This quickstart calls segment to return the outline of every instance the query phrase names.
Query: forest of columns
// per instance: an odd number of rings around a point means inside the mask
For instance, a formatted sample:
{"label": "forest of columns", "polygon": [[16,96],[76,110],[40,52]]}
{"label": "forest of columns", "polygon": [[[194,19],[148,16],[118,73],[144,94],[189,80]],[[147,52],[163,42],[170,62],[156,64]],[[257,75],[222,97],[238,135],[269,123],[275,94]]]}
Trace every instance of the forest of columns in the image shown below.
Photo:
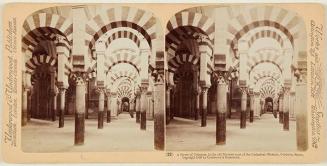
{"label": "forest of columns", "polygon": [[[164,141],[165,119],[167,124],[175,117],[179,117],[200,120],[201,127],[206,127],[207,114],[216,113],[216,144],[226,144],[226,120],[236,114],[240,119],[240,129],[246,129],[247,117],[252,124],[263,114],[270,111],[278,118],[283,130],[289,131],[289,119],[296,120],[296,129],[298,149],[305,150],[307,145],[306,94],[306,55],[303,24],[296,14],[280,8],[270,6],[245,8],[239,11],[228,8],[207,7],[209,12],[196,7],[176,13],[167,23],[165,41],[159,23],[152,13],[139,9],[127,7],[106,8],[91,17],[85,13],[87,6],[66,7],[69,15],[62,16],[47,10],[37,12],[27,18],[23,26],[23,52],[25,61],[23,68],[22,125],[26,125],[30,118],[49,119],[55,121],[58,116],[59,128],[64,127],[65,114],[75,115],[75,145],[84,144],[85,120],[92,114],[87,111],[92,107],[96,108],[99,129],[103,128],[104,119],[108,122],[122,111],[124,102],[128,103],[129,110],[134,110],[137,124],[139,123],[141,130],[146,130],[146,119],[152,116],[154,120],[155,135],[154,140],[156,149],[164,149]],[[123,45],[129,48],[117,48],[111,45]],[[128,68],[127,72],[122,68]]]}

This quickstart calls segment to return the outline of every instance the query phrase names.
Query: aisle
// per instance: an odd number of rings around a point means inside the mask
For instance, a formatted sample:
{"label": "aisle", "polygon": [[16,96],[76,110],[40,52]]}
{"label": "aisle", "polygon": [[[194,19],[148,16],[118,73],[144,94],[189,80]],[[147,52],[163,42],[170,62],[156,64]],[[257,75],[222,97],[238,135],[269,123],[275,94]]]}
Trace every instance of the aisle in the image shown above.
{"label": "aisle", "polygon": [[209,116],[207,120],[207,127],[200,127],[200,121],[188,120],[180,118],[176,118],[167,125],[167,150],[194,150],[231,151],[292,151],[296,150],[296,128],[295,121],[290,121],[290,131],[283,131],[282,124],[279,124],[278,119],[273,118],[272,114],[265,114],[259,119],[255,119],[253,123],[249,123],[248,119],[246,129],[240,129],[239,124],[239,119],[227,119],[226,136],[226,145],[215,145],[215,116]]}
{"label": "aisle", "polygon": [[65,117],[65,128],[58,128],[58,121],[54,122],[32,119],[26,126],[22,128],[22,149],[26,152],[58,152],[81,151],[85,152],[88,151],[97,151],[101,152],[106,151],[152,151],[154,147],[153,121],[147,121],[147,131],[141,131],[139,125],[135,121],[135,116],[132,120],[129,115],[124,113],[119,115],[117,119],[113,119],[111,123],[104,123],[104,129],[97,129],[97,119],[86,119],[85,124],[86,124],[85,133],[85,144],[82,146],[74,146],[74,119],[71,117]]}

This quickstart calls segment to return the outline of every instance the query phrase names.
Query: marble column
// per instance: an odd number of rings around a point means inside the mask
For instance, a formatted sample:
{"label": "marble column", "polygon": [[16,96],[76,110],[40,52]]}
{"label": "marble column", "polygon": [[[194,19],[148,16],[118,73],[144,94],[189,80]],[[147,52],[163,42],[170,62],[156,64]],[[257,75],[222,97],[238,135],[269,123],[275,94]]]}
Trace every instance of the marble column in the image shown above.
{"label": "marble column", "polygon": [[264,101],[262,100],[260,100],[260,117],[263,113],[264,109]]}
{"label": "marble column", "polygon": [[59,122],[59,128],[63,128],[64,127],[64,123],[65,107],[65,95],[66,89],[63,87],[59,87],[60,103]]}
{"label": "marble column", "polygon": [[250,103],[250,123],[253,123],[254,117],[254,94],[253,89],[249,89],[249,93]]}
{"label": "marble column", "polygon": [[104,87],[98,87],[97,92],[98,90],[99,95],[98,116],[98,129],[102,129],[103,128],[104,116],[104,102],[105,98],[103,97],[105,97],[104,92]]}
{"label": "marble column", "polygon": [[224,73],[222,72],[218,72],[217,88],[216,91],[217,96],[216,101],[217,105],[216,128],[216,144],[219,145],[224,145],[226,142],[226,120],[227,104],[226,81],[224,77]]}
{"label": "marble column", "polygon": [[107,123],[110,123],[111,121],[111,106],[110,108],[111,104],[110,100],[111,102],[110,96],[110,92],[105,93],[108,95],[106,95],[107,99],[107,108],[106,112],[107,110],[106,115],[106,119]]}
{"label": "marble column", "polygon": [[166,92],[166,101],[165,99],[166,103],[166,124],[169,124],[170,118],[171,116],[170,113],[171,115],[170,110],[171,112],[170,107],[170,96],[171,98],[170,93],[171,87],[167,87]]}
{"label": "marble column", "polygon": [[25,87],[21,90],[23,90],[22,95],[22,118],[21,125],[24,126],[27,124],[28,114],[28,93],[30,89],[26,87]]}
{"label": "marble column", "polygon": [[28,105],[27,109],[28,107],[27,114],[27,121],[30,121],[31,117],[32,109],[32,104],[33,106],[32,100],[33,92],[33,88],[31,88],[28,94],[28,100],[27,107]]}
{"label": "marble column", "polygon": [[260,116],[260,108],[261,110],[260,101],[260,93],[258,92],[254,92],[254,116],[255,118],[259,118]]}
{"label": "marble column", "polygon": [[141,86],[140,91],[141,89],[140,104],[140,129],[142,130],[146,130],[146,119],[147,105],[148,101],[147,103],[147,91],[148,87],[146,86]]}
{"label": "marble column", "polygon": [[207,97],[208,87],[202,86],[204,87],[201,87],[202,102],[201,105],[201,127],[206,127],[207,123],[206,121],[207,119]]}
{"label": "marble column", "polygon": [[306,69],[304,68],[300,70],[297,70],[295,74],[296,78],[295,99],[296,120],[296,129],[297,145],[297,149],[301,151],[305,151],[307,150],[309,145],[308,139],[308,124],[307,97],[307,92],[306,73]]}
{"label": "marble column", "polygon": [[245,129],[246,127],[246,118],[247,102],[247,87],[240,87],[241,93],[242,94],[241,97],[241,108],[240,123],[240,127],[241,129]]}
{"label": "marble column", "polygon": [[288,131],[289,129],[289,115],[290,99],[290,87],[286,87],[285,85],[284,92],[283,107],[283,130]]}
{"label": "marble column", "polygon": [[195,120],[198,120],[199,116],[200,108],[200,96],[201,92],[199,89],[196,93],[196,102],[195,117],[194,116]]}
{"label": "marble column", "polygon": [[281,91],[279,99],[279,123],[283,124],[283,114],[284,116],[283,111],[283,94]]}
{"label": "marble column", "polygon": [[295,120],[295,93],[296,92],[292,91],[290,93],[290,110],[289,111],[290,119]]}
{"label": "marble column", "polygon": [[85,122],[85,85],[84,76],[77,76],[76,81],[75,79],[76,85],[76,100],[75,123],[75,135],[74,144],[77,145],[83,145],[84,143]]}
{"label": "marble column", "polygon": [[55,88],[52,93],[52,101],[51,99],[52,103],[52,121],[56,121],[57,109],[57,97],[58,91],[56,87]]}
{"label": "marble column", "polygon": [[164,101],[165,95],[165,85],[163,79],[158,76],[159,77],[155,79],[154,96],[154,148],[157,150],[164,150],[165,148],[165,105]]}
{"label": "marble column", "polygon": [[140,123],[140,103],[141,105],[140,101],[141,93],[142,92],[138,91],[136,93],[136,123]]}

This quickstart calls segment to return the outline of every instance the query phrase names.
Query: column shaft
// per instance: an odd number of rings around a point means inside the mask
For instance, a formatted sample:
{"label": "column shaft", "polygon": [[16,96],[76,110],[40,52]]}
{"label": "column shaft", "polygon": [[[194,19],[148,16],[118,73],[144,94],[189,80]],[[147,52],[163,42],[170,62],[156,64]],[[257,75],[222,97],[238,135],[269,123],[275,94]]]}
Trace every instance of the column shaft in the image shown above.
{"label": "column shaft", "polygon": [[164,150],[165,148],[165,105],[164,101],[165,93],[165,86],[163,82],[157,82],[155,83],[154,99],[154,103],[155,101],[154,108],[154,145],[156,150]]}
{"label": "column shaft", "polygon": [[226,86],[225,82],[222,77],[221,80],[218,80],[217,89],[216,91],[217,95],[216,102],[217,100],[217,108],[216,127],[216,144],[219,145],[224,145],[226,142],[226,119],[227,105]]}
{"label": "column shaft", "polygon": [[141,112],[140,121],[140,129],[142,130],[146,130],[146,120],[147,104],[148,104],[147,99],[146,93],[147,91],[147,87],[145,88],[146,87],[142,87],[140,101],[140,114]]}
{"label": "column shaft", "polygon": [[110,94],[108,94],[107,97],[107,117],[106,115],[107,120],[106,118],[107,123],[110,123],[111,121],[111,116],[110,101]]}
{"label": "column shaft", "polygon": [[246,117],[247,101],[247,91],[246,93],[247,89],[246,88],[242,88],[241,90],[242,94],[241,99],[241,108],[240,123],[240,128],[242,129],[246,128]]}
{"label": "column shaft", "polygon": [[28,99],[28,91],[25,87],[23,90],[22,108],[22,120],[21,125],[24,126],[27,124],[27,118],[28,120],[27,116],[29,115],[27,115],[28,107],[28,103],[27,105]]}
{"label": "column shaft", "polygon": [[74,141],[75,145],[82,145],[84,144],[84,140],[85,122],[85,85],[83,80],[79,80],[77,81],[76,90],[76,103],[75,122],[75,137]]}
{"label": "column shaft", "polygon": [[207,89],[209,88],[205,87],[202,87],[202,100],[201,115],[202,113],[201,120],[201,127],[205,127],[207,124],[206,119],[207,121]]}
{"label": "column shaft", "polygon": [[289,108],[290,104],[289,102],[290,96],[289,92],[290,88],[286,88],[285,90],[283,102],[284,102],[283,105],[284,105],[283,110],[283,130],[288,131],[289,129]]}
{"label": "column shaft", "polygon": [[283,114],[284,116],[283,111],[283,96],[280,96],[279,101],[279,123],[281,123],[282,125],[283,121]]}
{"label": "column shaft", "polygon": [[170,90],[168,87],[166,90],[166,124],[168,124],[170,120],[170,115],[171,117],[170,112]]}
{"label": "column shaft", "polygon": [[59,128],[63,128],[64,126],[64,122],[65,106],[65,93],[66,89],[62,88],[60,88],[60,93],[59,91],[60,95],[60,105],[59,120]]}
{"label": "column shaft", "polygon": [[98,114],[98,129],[102,129],[103,128],[104,114],[104,93],[103,89],[100,89],[99,92],[99,99]]}

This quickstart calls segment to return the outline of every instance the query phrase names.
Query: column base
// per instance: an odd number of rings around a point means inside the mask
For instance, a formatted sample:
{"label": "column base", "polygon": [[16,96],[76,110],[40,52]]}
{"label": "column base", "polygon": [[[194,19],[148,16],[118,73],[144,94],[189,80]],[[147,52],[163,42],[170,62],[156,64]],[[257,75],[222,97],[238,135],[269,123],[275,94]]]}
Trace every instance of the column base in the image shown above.
{"label": "column base", "polygon": [[136,111],[136,123],[140,123],[140,112],[138,111]]}
{"label": "column base", "polygon": [[283,115],[284,113],[283,118],[283,130],[288,131],[289,131],[289,112],[284,112]]}
{"label": "column base", "polygon": [[141,116],[140,129],[142,130],[146,130],[146,112],[141,112]]}
{"label": "column base", "polygon": [[254,120],[254,111],[252,110],[250,110],[250,122],[251,124]]}
{"label": "column base", "polygon": [[206,127],[207,123],[206,121],[207,115],[207,109],[202,109],[201,123],[201,127]]}
{"label": "column base", "polygon": [[106,118],[108,119],[106,119],[108,124],[109,123],[111,122],[111,111],[109,111],[111,110],[107,111],[107,115]]}
{"label": "column base", "polygon": [[83,145],[84,143],[84,138],[85,124],[84,113],[75,113],[75,136],[74,145]]}
{"label": "column base", "polygon": [[240,120],[240,127],[241,129],[245,129],[246,127],[246,111],[241,111]]}
{"label": "column base", "polygon": [[216,145],[225,145],[226,143],[226,113],[219,113],[218,111],[216,119]]}
{"label": "column base", "polygon": [[104,118],[103,111],[98,111],[98,129],[102,129],[103,127],[103,122]]}
{"label": "column base", "polygon": [[281,123],[282,125],[283,121],[283,112],[279,111],[279,123]]}
{"label": "column base", "polygon": [[60,110],[59,121],[59,128],[63,128],[64,126],[64,110]]}

